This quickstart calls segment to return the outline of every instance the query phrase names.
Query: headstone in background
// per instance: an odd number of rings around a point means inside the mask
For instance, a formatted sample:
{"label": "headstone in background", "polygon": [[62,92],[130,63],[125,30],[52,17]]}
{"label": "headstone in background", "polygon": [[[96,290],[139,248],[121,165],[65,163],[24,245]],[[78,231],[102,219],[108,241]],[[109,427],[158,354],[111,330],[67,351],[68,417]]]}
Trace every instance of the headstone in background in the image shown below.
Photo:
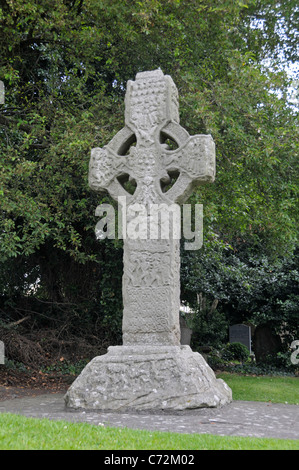
{"label": "headstone in background", "polygon": [[236,324],[229,327],[229,342],[232,343],[238,342],[246,346],[251,354],[251,327],[243,324]]}
{"label": "headstone in background", "polygon": [[280,336],[274,333],[268,325],[260,325],[256,327],[253,338],[253,349],[255,357],[257,363],[261,363],[267,360],[267,356],[275,356],[281,350],[282,346],[282,342]]}
{"label": "headstone in background", "polygon": [[188,327],[188,326],[185,320],[181,314],[180,316],[180,325],[181,335],[181,339],[180,341],[181,345],[186,345],[190,346],[192,333],[192,329]]}

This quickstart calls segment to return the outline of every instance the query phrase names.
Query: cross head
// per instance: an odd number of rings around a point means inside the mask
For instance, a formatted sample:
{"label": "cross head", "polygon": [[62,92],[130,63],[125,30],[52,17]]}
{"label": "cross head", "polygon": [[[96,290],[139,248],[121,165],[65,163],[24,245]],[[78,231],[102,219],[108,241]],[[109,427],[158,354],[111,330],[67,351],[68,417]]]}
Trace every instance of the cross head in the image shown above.
{"label": "cross head", "polygon": [[[124,196],[128,198],[127,205],[133,202],[148,203],[155,203],[162,201],[167,203],[184,202],[192,192],[195,185],[204,182],[213,182],[215,175],[215,146],[211,135],[201,135],[189,136],[188,132],[179,124],[178,99],[177,89],[171,77],[163,74],[161,70],[138,73],[135,81],[128,81],[125,102],[125,127],[117,133],[110,143],[102,148],[92,149],[90,164],[89,181],[90,187],[96,191],[107,190],[116,201],[119,196]],[[130,194],[124,187],[127,180],[137,187],[134,194]],[[167,142],[175,145],[175,149],[167,148]],[[174,184],[166,191],[171,180],[176,180]]]}

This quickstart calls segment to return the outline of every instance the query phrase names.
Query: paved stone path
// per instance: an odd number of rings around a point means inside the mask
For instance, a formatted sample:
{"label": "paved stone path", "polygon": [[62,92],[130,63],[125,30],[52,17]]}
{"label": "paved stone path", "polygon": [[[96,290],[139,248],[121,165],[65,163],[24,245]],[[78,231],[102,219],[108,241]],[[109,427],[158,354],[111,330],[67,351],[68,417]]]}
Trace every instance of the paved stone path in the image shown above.
{"label": "paved stone path", "polygon": [[150,412],[140,411],[107,412],[95,411],[70,411],[65,408],[63,394],[59,393],[50,394],[6,400],[0,403],[0,412],[6,412],[20,414],[28,417],[43,418],[54,420],[65,420],[75,422],[85,422],[96,425],[102,425],[116,427],[125,427],[136,429],[167,431],[183,433],[191,433],[259,437],[264,437],[290,439],[299,439],[299,405],[278,404],[244,401],[235,401],[221,408],[189,410],[178,412],[169,411],[165,412],[159,411]]}

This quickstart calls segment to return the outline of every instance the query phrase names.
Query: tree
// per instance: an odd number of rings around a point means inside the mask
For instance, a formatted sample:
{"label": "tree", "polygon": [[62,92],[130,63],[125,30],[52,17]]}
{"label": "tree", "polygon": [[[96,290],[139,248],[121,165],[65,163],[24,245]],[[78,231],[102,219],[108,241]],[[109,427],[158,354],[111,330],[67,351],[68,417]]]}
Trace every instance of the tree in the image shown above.
{"label": "tree", "polygon": [[281,337],[280,348],[282,352],[288,351],[290,344],[299,336],[298,309],[299,292],[298,287],[298,250],[291,257],[279,258],[275,260],[270,259],[266,256],[253,256],[249,250],[233,250],[230,246],[217,244],[213,246],[206,244],[201,253],[191,252],[183,258],[181,279],[182,283],[182,294],[187,303],[196,312],[194,325],[198,343],[202,346],[209,339],[210,345],[218,345],[228,340],[228,324],[249,322],[257,327],[267,328],[271,334]]}
{"label": "tree", "polygon": [[[5,104],[0,106],[0,143],[1,155],[0,198],[2,219],[0,225],[1,293],[6,302],[18,293],[20,302],[28,298],[28,284],[37,286],[31,298],[47,301],[56,306],[54,318],[61,314],[61,305],[76,303],[80,321],[86,318],[86,302],[90,301],[89,311],[97,312],[92,320],[112,318],[114,312],[119,332],[122,306],[120,296],[122,267],[121,243],[97,243],[94,236],[94,209],[102,202],[112,202],[107,195],[100,198],[89,191],[87,178],[90,149],[107,143],[123,125],[124,97],[126,81],[133,78],[138,71],[160,67],[173,78],[179,89],[182,125],[191,133],[212,133],[217,149],[217,176],[215,184],[198,190],[190,201],[204,203],[206,242],[218,238],[224,244],[245,240],[251,251],[276,256],[293,249],[297,241],[297,227],[296,110],[289,104],[287,93],[288,79],[285,73],[260,63],[264,58],[280,61],[278,51],[288,46],[284,60],[296,60],[293,35],[295,9],[293,3],[249,0],[247,4],[230,0],[201,1],[153,0],[126,2],[122,0],[29,0],[4,0],[1,5],[0,79],[5,83]],[[267,27],[263,30],[251,26],[262,18]],[[68,308],[66,317],[74,321],[73,308]],[[115,277],[110,283],[111,269]]]}

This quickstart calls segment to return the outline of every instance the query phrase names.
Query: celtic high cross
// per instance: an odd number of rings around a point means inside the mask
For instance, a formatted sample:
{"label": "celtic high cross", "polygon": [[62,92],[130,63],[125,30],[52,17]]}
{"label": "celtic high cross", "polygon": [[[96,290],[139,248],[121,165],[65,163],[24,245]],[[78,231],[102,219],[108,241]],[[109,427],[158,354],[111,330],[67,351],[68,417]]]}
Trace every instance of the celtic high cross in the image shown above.
{"label": "celtic high cross", "polygon": [[[165,231],[164,211],[157,220],[152,213],[152,207],[162,207],[166,212],[184,202],[197,183],[214,181],[215,165],[215,148],[211,136],[201,135],[190,136],[179,124],[177,89],[169,76],[164,76],[161,70],[137,73],[135,81],[128,81],[126,96],[125,126],[106,147],[93,149],[90,162],[89,184],[96,191],[107,190],[121,205],[120,214],[126,206],[128,236],[124,237],[123,310],[123,345],[108,347],[107,353],[96,357],[91,360],[70,387],[65,396],[66,407],[74,409],[123,410],[127,409],[146,410],[164,409],[177,410],[222,406],[232,401],[232,391],[222,379],[217,379],[213,371],[199,353],[193,352],[188,345],[180,345],[179,311],[180,307],[180,258],[179,253],[180,239],[174,235],[175,217],[168,219],[168,235]],[[157,225],[156,236],[149,235],[153,219]],[[144,211],[141,218],[134,216],[142,207]],[[131,229],[133,221],[136,227],[137,237]],[[97,207],[96,215],[103,215],[99,209],[104,205]],[[145,219],[145,228],[140,229]]]}
{"label": "celtic high cross", "polygon": [[[215,171],[215,147],[211,135],[201,135],[189,136],[188,132],[179,124],[178,99],[178,92],[171,77],[163,74],[161,70],[137,73],[135,81],[128,81],[125,102],[125,126],[105,147],[92,149],[90,164],[89,181],[91,189],[100,192],[106,189],[115,200],[125,199],[128,212],[138,204],[148,207],[152,204],[165,205],[181,204],[188,198],[197,184],[214,181]],[[179,311],[180,307],[180,270],[179,239],[170,236],[166,239],[161,237],[157,239],[131,238],[124,238],[123,310],[123,345],[180,345]]]}

